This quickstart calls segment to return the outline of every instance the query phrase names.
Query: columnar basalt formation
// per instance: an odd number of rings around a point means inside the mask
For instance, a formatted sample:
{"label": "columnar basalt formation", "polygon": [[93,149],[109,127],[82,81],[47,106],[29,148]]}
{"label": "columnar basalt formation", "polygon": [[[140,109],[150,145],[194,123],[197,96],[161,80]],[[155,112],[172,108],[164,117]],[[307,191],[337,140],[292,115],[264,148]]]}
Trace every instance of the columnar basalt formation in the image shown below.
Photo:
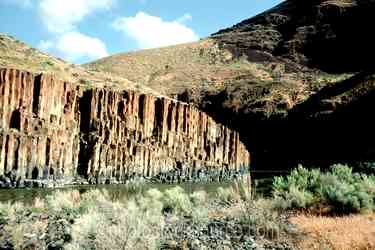
{"label": "columnar basalt formation", "polygon": [[164,181],[193,180],[214,172],[216,178],[224,178],[240,172],[250,164],[249,153],[241,142],[237,133],[220,124],[215,123],[212,118],[190,105],[166,98],[136,93],[131,91],[94,88],[89,89],[84,87],[60,81],[49,75],[41,75],[35,76],[29,73],[11,69],[0,69],[0,185],[7,187],[52,183],[52,185],[70,183],[80,177],[90,183],[123,183],[135,177],[153,178]]}
{"label": "columnar basalt formation", "polygon": [[5,186],[24,186],[24,180],[65,180],[72,177],[78,162],[78,155],[80,142],[79,117],[77,106],[80,91],[79,87],[55,80],[52,76],[40,75],[35,77],[30,73],[13,70],[1,69],[0,75],[0,181]]}

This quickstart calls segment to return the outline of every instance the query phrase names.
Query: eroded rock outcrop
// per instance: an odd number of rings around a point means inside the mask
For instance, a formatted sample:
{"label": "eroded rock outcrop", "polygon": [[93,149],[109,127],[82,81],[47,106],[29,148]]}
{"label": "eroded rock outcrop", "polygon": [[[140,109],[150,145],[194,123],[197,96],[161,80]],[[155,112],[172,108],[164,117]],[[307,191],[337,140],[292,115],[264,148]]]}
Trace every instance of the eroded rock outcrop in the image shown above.
{"label": "eroded rock outcrop", "polygon": [[164,181],[191,180],[202,178],[214,178],[221,179],[237,174],[249,165],[250,157],[248,152],[241,142],[237,133],[220,124],[215,123],[212,118],[190,105],[167,98],[135,93],[131,91],[93,88],[89,89],[76,85],[60,81],[49,75],[34,76],[27,72],[9,69],[0,69],[0,184],[5,187],[32,185],[43,183],[58,184],[72,183],[78,176],[90,183],[122,183],[135,177],[142,177]]}
{"label": "eroded rock outcrop", "polygon": [[313,0],[309,1],[287,0],[269,10],[239,23],[230,28],[224,29],[213,35],[214,39],[224,48],[231,50],[234,54],[240,57],[246,55],[250,61],[261,61],[265,62],[283,60],[287,70],[295,70],[300,69],[307,70],[306,66],[311,69],[319,69],[325,72],[338,73],[358,72],[364,69],[373,68],[372,63],[375,54],[374,39],[370,31],[372,26],[375,7],[375,0]]}

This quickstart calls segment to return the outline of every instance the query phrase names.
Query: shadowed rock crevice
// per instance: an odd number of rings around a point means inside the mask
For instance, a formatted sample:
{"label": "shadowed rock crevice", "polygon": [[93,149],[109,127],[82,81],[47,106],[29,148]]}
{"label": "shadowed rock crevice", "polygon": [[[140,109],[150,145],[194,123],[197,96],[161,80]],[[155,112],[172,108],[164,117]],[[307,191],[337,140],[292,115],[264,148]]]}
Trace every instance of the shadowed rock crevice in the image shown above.
{"label": "shadowed rock crevice", "polygon": [[[84,178],[88,178],[88,162],[90,158],[92,151],[89,144],[88,144],[90,128],[91,109],[92,107],[91,103],[92,97],[92,91],[88,90],[89,91],[84,91],[82,96],[79,100],[80,122],[80,130],[81,136],[79,152],[78,158],[77,173],[80,176]],[[98,107],[98,112],[101,113],[101,107]],[[101,92],[100,98],[102,98],[102,92]]]}
{"label": "shadowed rock crevice", "polygon": [[37,167],[34,167],[31,175],[31,178],[34,180],[38,179],[39,175],[39,171]]}
{"label": "shadowed rock crevice", "polygon": [[140,120],[140,123],[143,124],[144,122],[145,116],[144,112],[145,106],[145,102],[146,98],[145,95],[140,95],[139,100],[139,112],[138,116]]}
{"label": "shadowed rock crevice", "polygon": [[33,95],[32,110],[36,115],[39,108],[39,99],[41,88],[41,81],[42,75],[39,75],[35,77],[33,89]]}
{"label": "shadowed rock crevice", "polygon": [[46,147],[46,166],[48,167],[50,164],[50,155],[51,151],[50,153],[51,149],[51,139],[49,138],[47,138]]}
{"label": "shadowed rock crevice", "polygon": [[[79,99],[80,122],[80,131],[83,133],[88,133],[90,130],[90,124],[91,106],[92,92],[90,91],[86,91],[82,94],[84,95]],[[98,112],[100,115],[101,111],[101,106],[98,106]]]}
{"label": "shadowed rock crevice", "polygon": [[16,110],[12,112],[10,124],[10,128],[14,128],[15,129],[20,130],[21,126],[21,115],[19,111],[20,110]]}

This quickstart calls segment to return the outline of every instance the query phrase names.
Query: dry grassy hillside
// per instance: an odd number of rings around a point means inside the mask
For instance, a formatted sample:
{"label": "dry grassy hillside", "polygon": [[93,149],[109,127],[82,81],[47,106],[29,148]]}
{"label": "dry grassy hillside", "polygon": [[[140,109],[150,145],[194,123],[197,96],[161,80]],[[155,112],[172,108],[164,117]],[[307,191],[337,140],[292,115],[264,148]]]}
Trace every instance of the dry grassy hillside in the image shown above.
{"label": "dry grassy hillside", "polygon": [[156,49],[145,50],[129,53],[124,53],[111,56],[84,66],[88,69],[103,72],[110,72],[144,84],[170,95],[181,93],[186,89],[200,89],[213,90],[222,88],[226,81],[239,77],[255,78],[263,80],[272,80],[272,77],[265,67],[263,68],[258,65],[248,63],[244,60],[236,58],[227,50],[220,49],[216,43],[210,39],[205,39],[198,42]]}
{"label": "dry grassy hillside", "polygon": [[144,92],[158,94],[158,92],[150,89],[139,84],[134,83],[124,78],[105,72],[90,71],[81,66],[70,63],[33,48],[13,37],[0,33],[0,67],[4,67],[25,70],[35,73],[45,72],[54,74],[59,78],[68,81],[84,85],[89,87],[92,86],[106,87],[123,88],[138,90]]}
{"label": "dry grassy hillside", "polygon": [[195,103],[197,106],[201,106],[203,97],[208,95],[217,94],[224,91],[233,93],[239,97],[238,102],[253,104],[255,111],[257,106],[262,112],[271,113],[280,111],[280,107],[288,109],[301,102],[321,87],[342,77],[341,75],[331,75],[300,68],[292,67],[290,62],[286,62],[264,52],[256,51],[250,55],[239,56],[224,48],[213,39],[208,38],[192,43],[156,49],[152,49],[128,53],[117,54],[83,66],[90,71],[108,72],[142,84],[172,97]]}

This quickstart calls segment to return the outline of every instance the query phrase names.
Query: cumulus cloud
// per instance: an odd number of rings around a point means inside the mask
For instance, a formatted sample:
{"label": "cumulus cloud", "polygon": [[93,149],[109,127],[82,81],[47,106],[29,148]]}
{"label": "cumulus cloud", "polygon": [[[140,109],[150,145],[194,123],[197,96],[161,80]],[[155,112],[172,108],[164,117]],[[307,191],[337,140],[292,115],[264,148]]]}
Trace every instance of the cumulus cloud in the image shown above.
{"label": "cumulus cloud", "polygon": [[125,17],[119,18],[111,25],[117,30],[123,32],[125,36],[128,36],[136,41],[139,48],[151,48],[160,47],[195,41],[199,39],[198,35],[190,28],[183,23],[193,18],[188,13],[174,21],[165,21],[159,17],[149,15],[143,12],[139,12],[133,17]]}
{"label": "cumulus cloud", "polygon": [[75,29],[75,25],[81,21],[85,17],[97,11],[104,10],[108,10],[113,4],[115,0],[40,0],[39,5],[39,13],[42,20],[44,24],[50,32],[59,33],[70,31]]}
{"label": "cumulus cloud", "polygon": [[92,60],[108,56],[108,54],[106,46],[100,39],[87,36],[75,31],[67,32],[58,36],[55,40],[40,41],[38,48],[42,50],[54,54],[63,58],[70,61],[75,61]]}
{"label": "cumulus cloud", "polygon": [[84,20],[84,18],[95,12],[109,10],[116,0],[39,0],[38,11],[43,24],[54,38],[52,39],[40,41],[38,48],[44,51],[60,57],[66,60],[76,62],[81,62],[87,60],[92,60],[107,56],[108,54],[106,46],[103,41],[97,38],[88,36],[79,32],[78,24]]}

